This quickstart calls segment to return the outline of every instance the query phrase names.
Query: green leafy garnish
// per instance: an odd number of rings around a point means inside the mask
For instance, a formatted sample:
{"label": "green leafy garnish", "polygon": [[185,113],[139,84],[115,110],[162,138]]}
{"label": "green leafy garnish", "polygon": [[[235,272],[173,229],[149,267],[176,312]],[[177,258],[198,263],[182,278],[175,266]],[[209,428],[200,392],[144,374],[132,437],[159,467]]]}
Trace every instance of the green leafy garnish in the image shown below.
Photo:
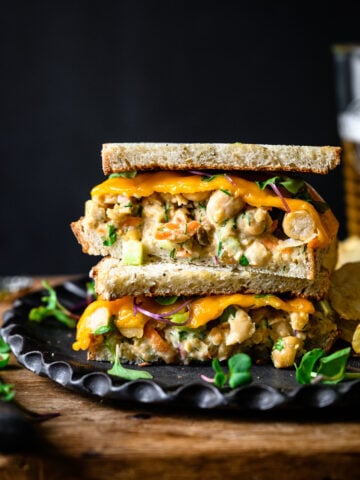
{"label": "green leafy garnish", "polygon": [[170,257],[171,259],[175,259],[176,254],[176,250],[174,247],[170,252]]}
{"label": "green leafy garnish", "polygon": [[242,266],[247,266],[249,265],[249,261],[245,255],[243,253],[240,258],[239,263]]}
{"label": "green leafy garnish", "polygon": [[156,302],[161,305],[171,305],[175,303],[178,299],[180,297],[176,296],[158,296],[156,297],[155,298]]}
{"label": "green leafy garnish", "polygon": [[255,183],[263,190],[268,186],[275,185],[279,185],[283,186],[286,190],[295,195],[302,189],[305,187],[305,182],[301,179],[295,179],[288,177],[276,176],[263,181],[256,181]]}
{"label": "green leafy garnish", "polygon": [[48,291],[49,295],[41,298],[41,301],[46,303],[46,305],[42,305],[31,309],[29,315],[29,320],[37,322],[40,322],[46,318],[53,317],[65,325],[70,328],[75,328],[77,321],[77,317],[59,303],[56,292],[49,284],[46,280],[43,280],[42,284],[47,291]]}
{"label": "green leafy garnish", "polygon": [[10,401],[14,398],[15,394],[14,385],[12,384],[7,384],[0,381],[0,399],[4,401]]}
{"label": "green leafy garnish", "polygon": [[7,365],[9,361],[10,355],[10,353],[0,353],[0,369],[5,368]]}
{"label": "green leafy garnish", "polygon": [[105,237],[102,238],[103,244],[103,246],[111,246],[116,242],[117,238],[117,229],[114,225],[110,224],[108,224],[107,227],[108,232],[108,236],[107,238]]}
{"label": "green leafy garnish", "polygon": [[296,371],[296,378],[299,383],[304,384],[318,383],[331,384],[335,384],[345,380],[360,378],[360,373],[346,372],[346,366],[351,350],[351,346],[337,351],[329,355],[322,349],[316,348],[308,352],[303,356],[299,366],[295,365]]}
{"label": "green leafy garnish", "polygon": [[122,378],[126,380],[150,379],[154,377],[148,372],[144,370],[140,370],[128,369],[122,366],[120,362],[120,351],[118,343],[116,346],[114,363],[111,369],[107,371],[108,374],[116,376]]}
{"label": "green leafy garnish", "polygon": [[6,353],[10,352],[10,346],[5,342],[1,336],[0,337],[0,353]]}
{"label": "green leafy garnish", "polygon": [[209,381],[215,384],[219,388],[223,388],[227,382],[231,389],[249,383],[252,381],[252,376],[250,370],[252,364],[251,359],[246,353],[240,353],[232,356],[228,361],[228,373],[225,373],[222,368],[218,359],[212,359],[212,367],[215,373],[215,377],[212,379],[202,376],[205,381]]}
{"label": "green leafy garnish", "polygon": [[233,196],[232,195],[228,190],[224,189],[221,188],[220,190],[225,194],[229,196]]}
{"label": "green leafy garnish", "polygon": [[125,178],[133,178],[137,175],[137,171],[129,171],[127,172],[122,172],[114,173],[110,174],[108,178],[120,178],[118,177]]}

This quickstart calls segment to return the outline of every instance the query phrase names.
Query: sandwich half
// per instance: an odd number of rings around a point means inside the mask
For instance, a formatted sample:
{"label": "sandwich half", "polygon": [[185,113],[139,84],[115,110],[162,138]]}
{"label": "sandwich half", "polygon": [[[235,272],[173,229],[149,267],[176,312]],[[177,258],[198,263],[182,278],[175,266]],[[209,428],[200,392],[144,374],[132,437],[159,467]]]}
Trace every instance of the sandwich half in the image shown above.
{"label": "sandwich half", "polygon": [[[198,295],[229,293],[287,293],[317,298],[323,297],[329,286],[329,273],[333,270],[336,260],[338,223],[328,206],[312,187],[297,176],[303,172],[325,173],[339,164],[340,149],[336,147],[305,147],[236,144],[104,144],[103,149],[103,170],[110,177],[92,189],[91,198],[86,203],[84,216],[72,224],[72,229],[84,252],[111,258],[96,267],[94,276],[103,276],[106,271],[112,287],[98,293],[113,292],[114,297],[130,294],[127,284],[132,283],[136,270],[149,276],[146,294],[168,295],[166,284],[169,278],[166,273],[161,282],[154,280],[152,273],[159,270],[189,272],[193,270],[192,289]],[[184,294],[180,287],[176,293]]]}
{"label": "sandwich half", "polygon": [[87,350],[89,360],[113,360],[117,348],[121,361],[135,363],[154,362],[184,364],[216,358],[223,361],[239,351],[248,353],[259,363],[270,361],[278,368],[290,367],[298,357],[314,347],[329,349],[339,333],[331,310],[323,299],[329,289],[329,277],[336,263],[338,223],[328,206],[312,187],[298,176],[302,173],[326,173],[340,163],[340,149],[336,147],[307,147],[234,144],[104,144],[102,153],[103,172],[110,177],[94,188],[86,204],[84,216],[70,226],[86,254],[105,256],[91,271],[98,298],[86,308],[78,323],[74,350]]}
{"label": "sandwich half", "polygon": [[188,364],[194,362],[204,362],[216,358],[221,361],[229,358],[236,353],[244,352],[249,354],[256,363],[265,363],[271,360],[276,368],[284,368],[289,367],[308,350],[318,347],[328,350],[338,336],[338,329],[326,302],[320,301],[315,304],[304,298],[285,299],[274,295],[235,294],[194,297],[174,296],[169,297],[125,296],[112,301],[98,299],[87,307],[78,323],[76,341],[73,345],[74,350],[87,350],[89,360],[113,360],[117,345],[121,361],[140,364],[144,363]]}

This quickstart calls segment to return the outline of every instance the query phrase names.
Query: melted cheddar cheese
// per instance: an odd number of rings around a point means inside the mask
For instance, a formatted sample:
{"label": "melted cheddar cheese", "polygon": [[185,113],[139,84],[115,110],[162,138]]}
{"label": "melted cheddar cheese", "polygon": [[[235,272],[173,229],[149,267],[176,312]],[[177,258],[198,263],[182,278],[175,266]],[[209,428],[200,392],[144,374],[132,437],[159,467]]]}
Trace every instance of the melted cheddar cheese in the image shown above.
{"label": "melted cheddar cheese", "polygon": [[[209,181],[204,181],[200,175],[187,175],[176,172],[157,172],[153,173],[142,173],[133,178],[124,178],[120,177],[110,178],[93,188],[91,192],[92,197],[103,197],[107,195],[122,195],[140,197],[148,197],[154,193],[187,194],[217,190],[226,190],[236,197],[240,197],[248,204],[254,207],[274,207],[282,210],[286,209],[281,199],[271,191],[267,189],[263,190],[254,182],[236,176],[222,175],[217,175]],[[328,209],[323,216],[324,222],[312,204],[304,200],[289,198],[285,199],[291,211],[305,210],[310,216],[316,226],[317,236],[308,243],[311,248],[318,248],[326,246],[337,231],[338,225],[337,221]]]}
{"label": "melted cheddar cheese", "polygon": [[[291,312],[301,312],[311,314],[315,312],[313,304],[308,300],[300,298],[288,300],[284,300],[272,295],[231,294],[233,295],[221,295],[197,298],[189,305],[189,321],[187,325],[188,328],[198,328],[219,317],[228,306],[233,305],[246,309],[256,309],[267,306],[290,313]],[[93,315],[101,309],[106,309],[108,322],[112,316],[115,316],[115,324],[118,329],[123,328],[138,328],[143,329],[145,325],[151,318],[139,312],[134,313],[134,298],[128,296],[113,301],[97,300],[91,303],[84,311],[77,325],[76,341],[73,345],[73,350],[84,350],[88,349],[95,330],[92,324]],[[177,304],[170,306],[172,307],[160,305],[155,301],[149,298],[139,297],[136,300],[141,302],[150,312],[163,314],[175,308]]]}

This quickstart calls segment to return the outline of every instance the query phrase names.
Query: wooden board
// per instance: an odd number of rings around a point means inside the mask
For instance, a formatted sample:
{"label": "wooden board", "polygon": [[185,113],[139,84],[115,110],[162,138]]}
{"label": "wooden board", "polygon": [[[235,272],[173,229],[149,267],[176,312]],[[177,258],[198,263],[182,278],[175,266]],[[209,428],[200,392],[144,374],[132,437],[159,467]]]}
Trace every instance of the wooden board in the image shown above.
{"label": "wooden board", "polygon": [[[156,408],[136,408],[130,405],[125,407],[64,389],[47,378],[42,378],[18,365],[14,359],[11,366],[0,372],[2,380],[15,384],[17,401],[27,408],[40,414],[59,412],[59,416],[37,426],[41,437],[39,443],[33,443],[29,452],[0,456],[0,479],[12,480],[35,479],[133,479],[144,478],[171,479],[175,478],[240,479],[310,479],[315,480],[360,478],[360,416],[352,412],[339,412],[309,414],[298,418],[283,414],[275,417],[273,411],[270,416],[259,414],[245,417],[237,414],[206,412],[194,412]],[[3,303],[0,307],[0,314],[10,306]],[[64,280],[53,278],[52,283]]]}

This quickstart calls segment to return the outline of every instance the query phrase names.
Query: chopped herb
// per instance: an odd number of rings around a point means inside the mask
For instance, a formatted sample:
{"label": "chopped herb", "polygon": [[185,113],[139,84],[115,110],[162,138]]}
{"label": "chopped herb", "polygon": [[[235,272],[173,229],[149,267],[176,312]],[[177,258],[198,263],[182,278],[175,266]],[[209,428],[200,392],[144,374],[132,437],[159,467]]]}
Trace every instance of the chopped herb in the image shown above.
{"label": "chopped herb", "polygon": [[210,182],[219,176],[219,174],[214,174],[216,175],[207,176],[203,176],[202,175],[201,180],[205,182]]}
{"label": "chopped herb", "polygon": [[0,381],[0,399],[4,401],[10,401],[14,398],[15,394],[14,385],[12,384],[7,384]]}
{"label": "chopped herb", "polygon": [[217,257],[221,257],[223,248],[223,245],[221,241],[219,241],[217,251]]}
{"label": "chopped herb", "polygon": [[125,178],[133,178],[137,175],[137,171],[129,171],[127,172],[122,172],[114,173],[110,174],[108,178],[120,178],[118,177]]}
{"label": "chopped herb", "polygon": [[132,208],[133,206],[134,205],[130,202],[128,202],[125,206],[124,204],[124,208]]}
{"label": "chopped herb", "polygon": [[280,337],[273,346],[273,350],[281,351],[285,348],[284,343],[284,339]]}
{"label": "chopped herb", "polygon": [[239,263],[242,266],[248,266],[249,264],[249,262],[247,258],[243,253],[240,258]]}
{"label": "chopped herb", "polygon": [[103,325],[96,329],[94,333],[93,331],[93,335],[97,336],[98,335],[102,335],[110,332],[114,330],[114,328],[112,324],[107,324],[109,325]]}
{"label": "chopped herb", "polygon": [[103,243],[103,246],[111,246],[116,242],[117,238],[117,230],[115,226],[111,224],[108,224],[107,226],[108,234],[108,238],[103,237],[102,239]]}
{"label": "chopped herb", "polygon": [[164,212],[165,222],[169,222],[169,207],[167,202],[165,202],[164,207]]}
{"label": "chopped herb", "polygon": [[76,325],[78,317],[64,307],[58,300],[56,292],[49,284],[45,279],[42,283],[45,289],[48,291],[49,295],[41,298],[41,301],[46,303],[46,305],[42,305],[31,309],[29,315],[29,320],[37,322],[40,322],[46,318],[51,317],[56,319],[65,325],[70,328],[74,328]]}
{"label": "chopped herb", "polygon": [[170,257],[171,259],[175,259],[176,254],[176,250],[174,247],[170,252]]}
{"label": "chopped herb", "polygon": [[120,360],[120,349],[118,343],[116,346],[114,363],[111,369],[107,371],[108,374],[116,376],[122,378],[126,380],[150,379],[154,377],[148,372],[144,370],[127,369],[121,365]]}
{"label": "chopped herb", "polygon": [[258,299],[263,298],[270,297],[273,295],[271,294],[258,294],[254,295],[254,298]]}
{"label": "chopped herb", "polygon": [[228,190],[224,189],[220,189],[223,193],[229,196],[233,196],[232,195]]}

